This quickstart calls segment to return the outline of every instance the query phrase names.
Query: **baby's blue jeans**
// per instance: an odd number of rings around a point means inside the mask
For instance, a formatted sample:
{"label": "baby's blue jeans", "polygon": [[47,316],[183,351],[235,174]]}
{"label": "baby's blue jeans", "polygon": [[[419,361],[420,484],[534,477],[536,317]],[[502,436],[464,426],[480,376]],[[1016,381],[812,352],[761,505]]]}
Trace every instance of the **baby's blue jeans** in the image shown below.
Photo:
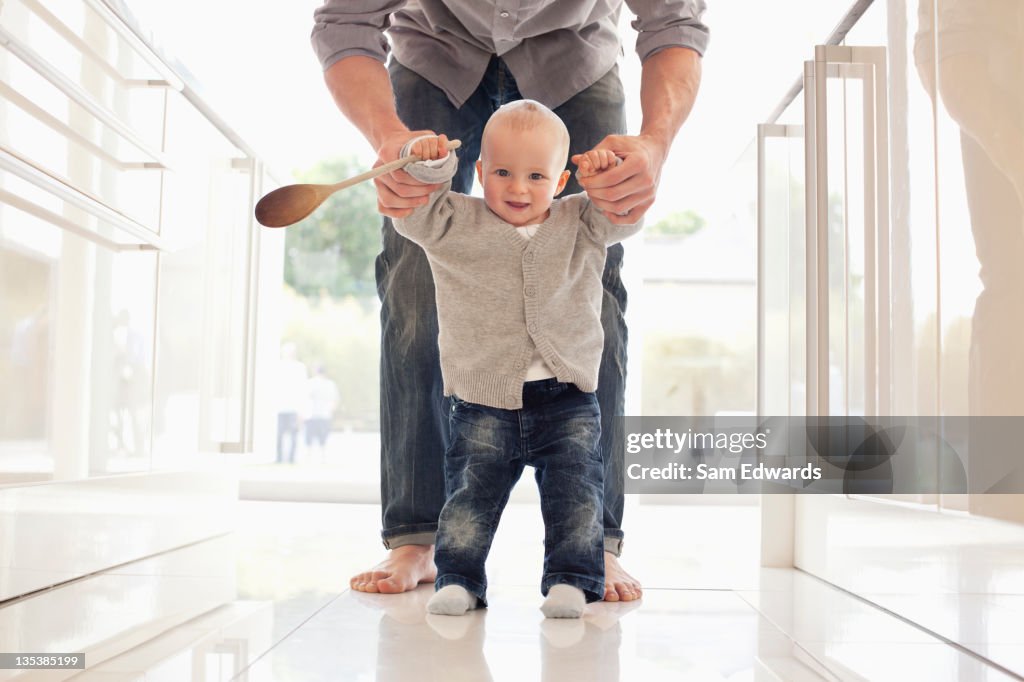
{"label": "baby's blue jeans", "polygon": [[600,411],[595,394],[582,392],[575,386],[553,378],[525,383],[521,410],[497,409],[453,398],[449,421],[452,441],[445,458],[447,500],[440,515],[435,547],[436,589],[453,584],[462,586],[486,605],[485,562],[508,496],[527,464],[534,467],[545,527],[545,550],[541,589],[545,597],[552,584],[568,584],[583,590],[589,603],[604,597],[603,464],[599,445],[601,429]]}

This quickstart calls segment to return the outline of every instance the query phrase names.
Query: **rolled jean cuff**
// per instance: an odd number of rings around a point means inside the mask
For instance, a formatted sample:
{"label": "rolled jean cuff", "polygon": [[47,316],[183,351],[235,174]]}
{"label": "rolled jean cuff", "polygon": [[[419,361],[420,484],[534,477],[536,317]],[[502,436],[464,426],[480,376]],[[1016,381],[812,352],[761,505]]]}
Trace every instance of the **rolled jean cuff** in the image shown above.
{"label": "rolled jean cuff", "polygon": [[604,542],[604,551],[611,553],[616,557],[620,557],[622,553],[622,549],[624,542],[624,534],[622,530],[605,529]]}
{"label": "rolled jean cuff", "polygon": [[542,580],[541,588],[542,594],[546,597],[551,587],[558,584],[566,584],[577,588],[584,592],[586,601],[590,603],[603,600],[605,591],[605,583],[603,579],[575,573],[556,573],[545,576]]}
{"label": "rolled jean cuff", "polygon": [[421,524],[382,532],[382,541],[385,547],[389,550],[408,545],[422,545],[429,546],[435,544],[436,524]]}
{"label": "rolled jean cuff", "polygon": [[478,608],[487,608],[486,593],[486,586],[478,583],[463,576],[453,573],[449,573],[438,576],[435,581],[435,591],[439,591],[444,587],[451,585],[456,585],[460,586],[479,600]]}

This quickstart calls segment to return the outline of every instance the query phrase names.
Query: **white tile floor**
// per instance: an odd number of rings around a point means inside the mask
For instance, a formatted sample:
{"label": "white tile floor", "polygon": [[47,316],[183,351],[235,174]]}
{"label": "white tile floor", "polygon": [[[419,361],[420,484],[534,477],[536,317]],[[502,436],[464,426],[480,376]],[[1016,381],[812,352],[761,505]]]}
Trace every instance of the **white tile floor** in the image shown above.
{"label": "white tile floor", "polygon": [[[919,626],[799,571],[757,568],[758,507],[638,506],[629,510],[626,566],[646,583],[642,603],[592,604],[581,621],[545,621],[538,609],[542,526],[535,506],[509,505],[488,564],[491,608],[460,618],[426,616],[423,605],[433,590],[428,585],[401,596],[364,595],[347,591],[347,576],[377,561],[383,552],[376,537],[378,507],[365,505],[241,502],[235,534],[132,564],[0,608],[0,651],[86,650],[93,665],[82,674],[0,672],[0,679],[105,682],[269,681],[542,680],[558,681],[760,680],[1024,680],[1024,594],[935,598],[912,592],[882,595],[890,608],[920,612]],[[1001,663],[995,667],[963,646],[971,641],[973,650]],[[145,624],[125,632],[122,624],[133,618]]]}

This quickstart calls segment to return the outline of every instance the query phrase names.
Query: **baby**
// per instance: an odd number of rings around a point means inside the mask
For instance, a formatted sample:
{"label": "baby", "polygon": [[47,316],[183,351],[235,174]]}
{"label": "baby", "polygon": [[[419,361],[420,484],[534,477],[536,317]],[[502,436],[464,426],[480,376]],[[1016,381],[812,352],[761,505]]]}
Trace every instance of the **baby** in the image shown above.
{"label": "baby", "polygon": [[[395,230],[424,248],[435,282],[444,393],[451,398],[451,444],[445,455],[446,501],[438,522],[435,554],[437,591],[426,606],[434,614],[461,615],[486,603],[485,562],[498,522],[512,488],[528,464],[535,468],[545,526],[545,554],[542,580],[543,614],[553,618],[580,618],[586,603],[604,598],[603,463],[600,447],[601,419],[595,392],[603,344],[601,279],[608,246],[640,230],[640,225],[613,225],[582,193],[554,201],[567,182],[568,131],[556,114],[537,102],[523,99],[500,107],[485,125],[477,169],[485,199],[450,192],[450,179],[458,168],[457,158],[445,150],[445,135],[417,138],[404,149],[425,160],[405,167],[417,180],[446,184],[408,218],[395,220]],[[594,175],[618,163],[610,150],[592,150],[576,157],[581,175]]]}

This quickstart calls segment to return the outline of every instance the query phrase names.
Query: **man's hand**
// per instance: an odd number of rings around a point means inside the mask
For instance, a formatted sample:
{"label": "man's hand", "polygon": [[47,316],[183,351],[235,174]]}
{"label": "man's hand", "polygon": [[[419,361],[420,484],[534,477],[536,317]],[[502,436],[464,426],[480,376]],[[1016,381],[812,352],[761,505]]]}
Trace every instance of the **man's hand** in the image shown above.
{"label": "man's hand", "polygon": [[[594,205],[602,211],[610,221],[616,224],[633,224],[640,220],[653,203],[667,153],[666,149],[654,139],[645,135],[635,136],[611,135],[605,138],[591,151],[598,152],[606,151],[622,159],[622,164],[589,176],[582,172],[578,180]],[[575,155],[571,160],[579,166],[585,155]]]}
{"label": "man's hand", "polygon": [[[397,115],[389,74],[383,64],[372,57],[358,55],[339,60],[324,73],[325,81],[339,109],[360,131],[375,150],[378,156],[374,168],[397,159],[402,148],[409,140],[422,135],[433,135],[433,131],[410,131]],[[426,204],[430,193],[441,185],[426,185],[416,180],[402,169],[374,179],[378,197],[378,211],[383,215],[395,218],[408,217],[416,207]]]}
{"label": "man's hand", "polygon": [[580,184],[587,192],[593,204],[603,211],[610,221],[617,224],[631,224],[637,222],[653,204],[663,166],[673,140],[692,108],[699,86],[701,74],[701,61],[697,51],[684,47],[670,47],[657,52],[642,62],[640,99],[643,118],[639,136],[610,135],[600,142],[594,149],[608,149],[623,160],[622,164],[598,175],[580,179]]}
{"label": "man's hand", "polygon": [[[392,218],[403,218],[408,216],[418,207],[427,204],[430,194],[440,188],[441,184],[425,184],[417,180],[402,169],[374,178],[378,196],[378,212]],[[378,156],[374,168],[397,159],[404,145],[414,138],[426,135],[435,136],[434,132],[429,130],[415,131],[395,131],[385,136],[377,150]],[[437,140],[443,138],[447,142],[443,135],[434,137],[435,153]],[[413,147],[413,153],[417,153],[415,148],[422,145],[422,141]],[[446,155],[447,150],[442,147]]]}

